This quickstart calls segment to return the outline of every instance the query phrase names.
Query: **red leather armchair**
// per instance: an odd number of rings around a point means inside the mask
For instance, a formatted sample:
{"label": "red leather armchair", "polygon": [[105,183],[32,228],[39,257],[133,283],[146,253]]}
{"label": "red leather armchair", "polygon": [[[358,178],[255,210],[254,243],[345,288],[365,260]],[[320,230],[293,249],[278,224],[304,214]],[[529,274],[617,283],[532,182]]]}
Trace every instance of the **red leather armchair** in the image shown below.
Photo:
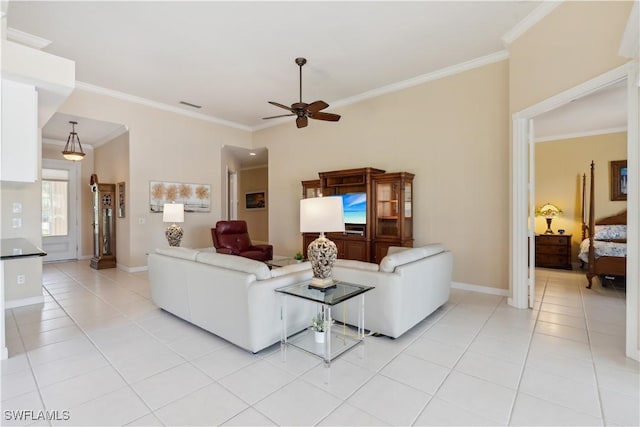
{"label": "red leather armchair", "polygon": [[215,228],[211,229],[213,243],[218,253],[236,255],[245,257],[260,261],[265,261],[273,259],[273,245],[252,245],[248,232],[246,222],[241,220],[233,220],[231,221],[218,221]]}

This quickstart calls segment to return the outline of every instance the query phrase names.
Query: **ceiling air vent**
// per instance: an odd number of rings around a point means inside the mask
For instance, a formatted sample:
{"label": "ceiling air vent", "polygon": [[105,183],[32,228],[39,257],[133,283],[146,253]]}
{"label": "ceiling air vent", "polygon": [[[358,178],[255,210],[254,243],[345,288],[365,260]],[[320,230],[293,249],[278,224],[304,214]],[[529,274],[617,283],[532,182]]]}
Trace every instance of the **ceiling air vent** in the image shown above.
{"label": "ceiling air vent", "polygon": [[202,106],[198,105],[183,101],[180,101],[180,105],[181,104],[198,109],[202,108]]}

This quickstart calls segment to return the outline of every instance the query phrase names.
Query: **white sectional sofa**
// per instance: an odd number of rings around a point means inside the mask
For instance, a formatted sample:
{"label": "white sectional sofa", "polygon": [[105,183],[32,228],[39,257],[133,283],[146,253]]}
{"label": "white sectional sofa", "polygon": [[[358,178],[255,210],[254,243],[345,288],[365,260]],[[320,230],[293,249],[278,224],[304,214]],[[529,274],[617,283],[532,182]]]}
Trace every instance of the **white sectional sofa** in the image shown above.
{"label": "white sectional sofa", "polygon": [[[152,299],[159,307],[175,315],[217,335],[247,350],[255,353],[279,341],[281,333],[280,296],[274,290],[278,288],[311,279],[312,271],[308,262],[270,270],[265,263],[242,257],[215,253],[210,250],[199,250],[183,248],[164,248],[148,255],[149,280]],[[289,299],[287,303],[288,332],[293,333],[308,327],[314,312],[312,304],[302,300]]]}
{"label": "white sectional sofa", "polygon": [[[453,255],[440,244],[431,244],[422,247],[412,248],[391,247],[387,256],[381,261],[380,265],[358,261],[344,260],[337,260],[333,270],[333,279],[376,287],[365,294],[365,329],[391,337],[397,338],[428,316],[445,303],[449,298],[452,277]],[[357,325],[357,301],[347,301],[346,323]],[[344,321],[344,310],[339,308],[331,313],[336,320]]]}
{"label": "white sectional sofa", "polygon": [[[199,250],[183,248],[162,248],[148,256],[149,278],[152,300],[160,307],[247,350],[255,353],[279,341],[281,332],[280,295],[274,289],[312,279],[312,271],[309,262],[304,262],[270,270],[265,263],[237,256],[216,253],[211,250]],[[337,260],[332,272],[335,279],[376,287],[365,294],[365,329],[395,338],[400,336],[432,313],[449,299],[452,272],[453,256],[438,243],[416,248],[390,248],[389,253],[379,265],[352,260]],[[315,311],[314,304],[301,299],[289,298],[287,302],[288,333],[295,333],[309,326]],[[340,306],[331,311],[334,319],[357,325],[357,298],[347,302],[347,310]]]}

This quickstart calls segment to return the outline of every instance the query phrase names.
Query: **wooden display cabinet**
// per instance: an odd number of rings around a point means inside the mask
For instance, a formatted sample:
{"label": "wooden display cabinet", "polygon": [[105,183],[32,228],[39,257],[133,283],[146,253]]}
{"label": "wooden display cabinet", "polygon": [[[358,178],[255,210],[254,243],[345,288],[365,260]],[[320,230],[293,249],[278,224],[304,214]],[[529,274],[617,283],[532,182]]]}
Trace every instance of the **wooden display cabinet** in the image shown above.
{"label": "wooden display cabinet", "polygon": [[[389,246],[404,246],[411,247],[413,243],[413,226],[412,183],[414,175],[406,172],[392,173],[388,174],[383,170],[368,167],[363,168],[324,172],[319,173],[320,180],[302,181],[302,198],[339,195],[354,193],[366,193],[366,224],[345,224],[345,233],[326,233],[327,237],[336,244],[338,251],[338,258],[378,263],[386,254]],[[303,233],[303,251],[306,258],[308,245],[318,237],[318,233]]]}
{"label": "wooden display cabinet", "polygon": [[396,246],[413,247],[413,174],[405,172],[384,174],[374,175],[372,179],[373,183],[373,211],[374,223],[373,227],[374,253],[373,262],[379,263],[386,254],[389,246]]}

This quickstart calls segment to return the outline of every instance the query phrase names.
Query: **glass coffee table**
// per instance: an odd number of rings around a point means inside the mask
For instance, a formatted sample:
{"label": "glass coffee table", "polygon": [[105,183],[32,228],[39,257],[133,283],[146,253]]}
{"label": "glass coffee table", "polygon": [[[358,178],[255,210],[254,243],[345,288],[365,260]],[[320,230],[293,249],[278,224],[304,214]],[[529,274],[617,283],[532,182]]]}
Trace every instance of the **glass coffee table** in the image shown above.
{"label": "glass coffee table", "polygon": [[[281,338],[281,349],[284,361],[286,358],[286,346],[293,346],[321,358],[328,368],[332,360],[363,341],[365,336],[364,331],[364,294],[375,287],[360,285],[337,281],[333,287],[322,289],[310,287],[310,281],[300,283],[275,290],[281,294],[282,329]],[[289,337],[287,329],[287,298],[300,298],[317,303],[317,316],[320,315],[325,320],[327,325],[323,343],[316,342],[314,331],[308,328]],[[331,313],[332,307],[360,295],[360,300],[356,334],[352,333],[351,329],[346,327],[334,328]]]}
{"label": "glass coffee table", "polygon": [[266,261],[265,262],[270,269],[272,268],[276,268],[283,267],[294,264],[301,263],[302,261],[297,260],[293,258],[280,258],[278,259],[274,259]]}

